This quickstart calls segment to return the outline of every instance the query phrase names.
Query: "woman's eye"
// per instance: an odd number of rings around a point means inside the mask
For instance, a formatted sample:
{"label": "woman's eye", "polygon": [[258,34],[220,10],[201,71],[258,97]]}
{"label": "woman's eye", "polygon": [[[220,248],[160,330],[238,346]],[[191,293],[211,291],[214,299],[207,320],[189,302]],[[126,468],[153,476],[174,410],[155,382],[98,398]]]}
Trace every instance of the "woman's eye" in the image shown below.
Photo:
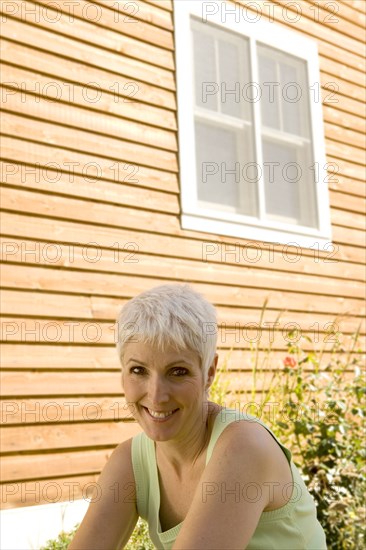
{"label": "woman's eye", "polygon": [[183,368],[175,368],[173,372],[175,376],[183,376],[187,374],[188,373],[187,369]]}
{"label": "woman's eye", "polygon": [[132,374],[136,374],[138,375],[143,374],[144,367],[135,366],[133,367],[131,367],[129,372]]}

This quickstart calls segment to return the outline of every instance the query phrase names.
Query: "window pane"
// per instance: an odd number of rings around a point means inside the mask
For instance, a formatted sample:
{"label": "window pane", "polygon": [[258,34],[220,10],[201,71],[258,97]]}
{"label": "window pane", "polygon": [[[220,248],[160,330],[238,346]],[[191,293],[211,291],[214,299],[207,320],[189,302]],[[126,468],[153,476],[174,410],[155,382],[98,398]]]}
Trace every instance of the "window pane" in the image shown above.
{"label": "window pane", "polygon": [[306,85],[305,62],[297,60],[295,66],[281,62],[280,65],[280,77],[282,92],[282,100],[283,128],[286,132],[305,137],[309,137],[309,111],[308,107],[309,91]]}
{"label": "window pane", "polygon": [[251,129],[247,128],[243,130],[228,129],[198,120],[195,125],[196,131],[197,190],[198,200],[217,205],[218,209],[231,211],[243,215],[256,216],[258,208],[257,186],[258,178],[257,166],[253,160]]}
{"label": "window pane", "polygon": [[261,99],[261,107],[262,125],[280,130],[280,113],[279,96],[280,92],[278,83],[276,63],[270,58],[263,55],[259,55],[259,82],[262,94]]}
{"label": "window pane", "polygon": [[238,49],[234,44],[220,40],[218,43],[219,45],[219,57],[220,77],[221,99],[221,109],[223,113],[238,117],[241,117],[241,100],[240,87],[239,60]]}
{"label": "window pane", "polygon": [[298,183],[292,179],[296,177],[295,169],[291,169],[290,163],[296,163],[297,159],[296,150],[292,147],[271,141],[267,140],[263,140],[263,150],[264,168],[266,199],[266,210],[267,214],[285,217],[294,218],[298,220],[300,216],[299,203],[299,194]]}
{"label": "window pane", "polygon": [[289,133],[304,137],[310,137],[309,90],[306,73],[306,62],[293,56],[261,44],[258,48],[259,77],[262,90],[261,106],[262,120],[262,125]]}
{"label": "window pane", "polygon": [[235,164],[237,161],[237,143],[236,132],[228,130],[212,125],[200,122],[196,122],[196,152],[197,166],[198,198],[199,200],[228,206],[237,207],[238,203],[238,198],[239,182],[237,181],[237,175],[228,173],[229,170],[235,170]]}
{"label": "window pane", "polygon": [[215,46],[214,38],[208,34],[194,29],[193,31],[194,51],[194,70],[195,92],[195,97],[196,105],[208,109],[216,111],[219,99],[219,93],[212,94],[212,90],[216,90],[218,86],[218,76],[216,73]]}
{"label": "window pane", "polygon": [[266,212],[267,218],[313,227],[317,225],[315,217],[315,206],[313,173],[310,168],[310,155],[309,146],[299,146],[268,139],[263,139],[263,149],[265,194]]}

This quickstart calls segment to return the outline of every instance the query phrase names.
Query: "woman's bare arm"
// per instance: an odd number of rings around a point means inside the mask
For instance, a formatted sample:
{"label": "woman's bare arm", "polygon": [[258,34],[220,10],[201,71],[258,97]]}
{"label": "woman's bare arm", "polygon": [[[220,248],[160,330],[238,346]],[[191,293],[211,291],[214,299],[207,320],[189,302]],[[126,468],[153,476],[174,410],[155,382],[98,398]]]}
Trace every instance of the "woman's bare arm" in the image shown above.
{"label": "woman's bare arm", "polygon": [[119,550],[127,543],[136,524],[138,517],[136,506],[136,490],[131,458],[131,448],[132,438],[121,444],[115,449],[104,468],[98,480],[98,495],[94,494],[95,501],[90,503],[86,514],[73,540],[67,550]]}
{"label": "woman's bare arm", "polygon": [[189,510],[173,546],[173,550],[205,550],[242,549],[246,547],[256,528],[263,511],[272,501],[267,487],[273,485],[282,487],[280,481],[286,479],[289,474],[289,466],[285,459],[278,467],[277,453],[283,454],[275,440],[264,428],[249,422],[234,422],[227,427],[221,435],[216,445],[211,459],[203,473]]}

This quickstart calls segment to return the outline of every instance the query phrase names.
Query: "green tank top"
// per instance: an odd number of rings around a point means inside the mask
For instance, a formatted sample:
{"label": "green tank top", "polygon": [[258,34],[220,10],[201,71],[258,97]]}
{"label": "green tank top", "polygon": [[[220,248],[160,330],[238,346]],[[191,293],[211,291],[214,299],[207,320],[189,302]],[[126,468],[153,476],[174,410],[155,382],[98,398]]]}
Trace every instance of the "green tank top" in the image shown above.
{"label": "green tank top", "polygon": [[[216,441],[227,425],[235,421],[241,420],[254,421],[264,426],[275,439],[285,454],[290,465],[292,474],[293,482],[288,492],[291,497],[287,504],[273,511],[263,512],[255,531],[245,550],[326,550],[325,534],[316,516],[316,507],[313,499],[291,458],[291,452],[279,442],[270,429],[259,419],[232,409],[223,408],[215,418],[206,458],[206,466],[211,457]],[[132,463],[135,477],[137,501],[137,509],[139,516],[148,522],[150,538],[157,549],[171,549],[179,533],[183,522],[166,531],[162,531],[159,519],[160,499],[160,491],[154,441],[149,438],[142,432],[135,436],[132,441]]]}

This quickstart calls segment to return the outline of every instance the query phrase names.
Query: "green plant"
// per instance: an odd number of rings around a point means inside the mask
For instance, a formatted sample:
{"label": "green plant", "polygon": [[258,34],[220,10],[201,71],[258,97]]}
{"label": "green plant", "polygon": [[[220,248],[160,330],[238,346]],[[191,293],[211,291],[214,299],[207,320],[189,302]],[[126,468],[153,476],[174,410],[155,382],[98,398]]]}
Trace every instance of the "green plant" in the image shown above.
{"label": "green plant", "polygon": [[125,547],[125,550],[155,550],[155,547],[151,541],[149,537],[148,526],[147,522],[139,518],[139,519],[133,532],[128,543]]}
{"label": "green plant", "polygon": [[41,547],[40,550],[66,550],[71,542],[80,524],[77,524],[72,530],[67,532],[61,531],[56,539],[51,539],[47,541],[45,546]]}
{"label": "green plant", "polygon": [[[338,334],[332,349],[330,358],[325,365],[321,363],[323,354],[305,352],[297,345],[288,344],[289,355],[285,358],[281,384],[279,379],[271,390],[271,401],[278,402],[281,408],[272,428],[281,441],[292,450],[293,456],[316,502],[318,518],[325,531],[329,550],[366,548],[366,533],[364,524],[366,484],[365,467],[365,375],[357,355],[352,356],[341,344],[342,335]],[[353,349],[357,338],[356,334],[351,345]]]}
{"label": "green plant", "polygon": [[[326,355],[323,349],[316,351],[311,339],[306,334],[297,339],[295,334],[288,334],[290,342],[280,364],[274,362],[271,348],[266,350],[263,362],[259,363],[259,342],[252,354],[252,387],[238,396],[232,393],[227,398],[226,406],[239,406],[241,410],[262,418],[278,437],[282,443],[292,451],[294,461],[298,467],[316,503],[318,518],[325,531],[329,550],[359,550],[366,548],[365,511],[366,478],[365,471],[365,374],[361,367],[362,356],[357,346],[358,332],[352,336],[347,345],[345,337],[338,332],[327,336],[326,340],[334,343]],[[211,396],[213,400],[220,394],[220,370],[217,383]],[[222,372],[228,372],[226,363]]]}
{"label": "green plant", "polygon": [[[124,550],[155,550],[155,547],[150,540],[148,530],[148,526],[146,522],[140,518],[139,519],[131,536],[128,543],[124,548]],[[62,530],[56,539],[49,540],[44,547],[40,548],[40,550],[66,550],[71,542],[80,524],[77,524],[72,530],[67,532],[63,531]]]}

